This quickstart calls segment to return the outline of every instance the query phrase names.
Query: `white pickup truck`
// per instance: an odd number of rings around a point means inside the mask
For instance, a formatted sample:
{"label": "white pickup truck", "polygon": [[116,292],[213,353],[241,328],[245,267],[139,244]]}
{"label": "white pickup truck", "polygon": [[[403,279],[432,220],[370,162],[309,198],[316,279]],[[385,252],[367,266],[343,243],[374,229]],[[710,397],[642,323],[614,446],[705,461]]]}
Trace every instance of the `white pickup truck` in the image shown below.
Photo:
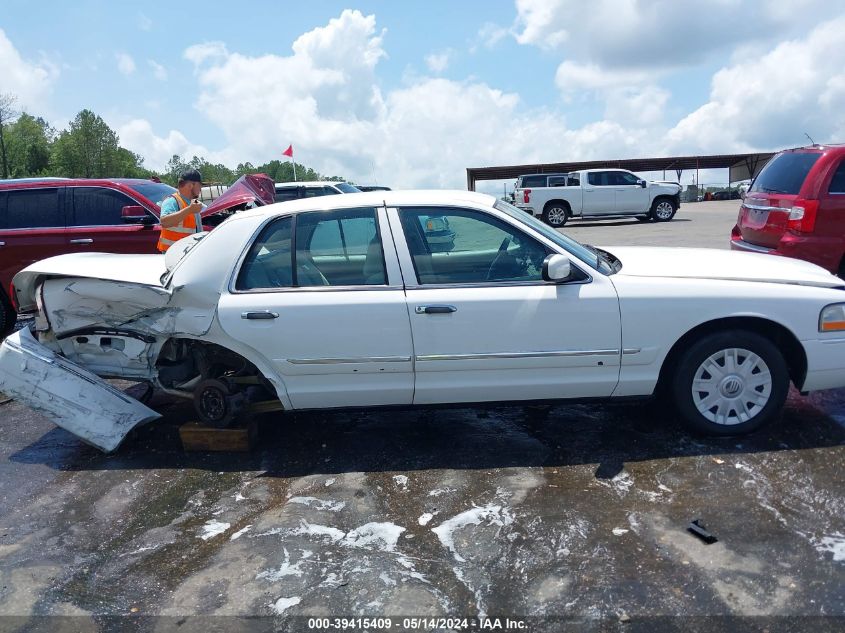
{"label": "white pickup truck", "polygon": [[520,176],[516,183],[514,194],[514,204],[519,208],[540,217],[551,226],[561,227],[572,217],[633,216],[642,221],[667,221],[672,219],[680,205],[681,186],[676,183],[648,182],[628,171],[616,169],[593,169],[561,174],[539,174]]}

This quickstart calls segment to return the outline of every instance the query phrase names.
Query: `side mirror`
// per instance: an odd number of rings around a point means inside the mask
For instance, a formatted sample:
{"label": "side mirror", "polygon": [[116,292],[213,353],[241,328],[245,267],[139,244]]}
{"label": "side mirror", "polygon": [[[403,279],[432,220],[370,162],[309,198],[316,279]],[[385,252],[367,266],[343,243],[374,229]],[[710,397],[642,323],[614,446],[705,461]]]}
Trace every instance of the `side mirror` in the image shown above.
{"label": "side mirror", "polygon": [[148,213],[143,206],[137,205],[128,205],[121,208],[121,217],[125,222],[132,223],[151,224],[155,223],[155,219]]}
{"label": "side mirror", "polygon": [[568,256],[559,254],[553,254],[546,257],[542,266],[542,277],[544,281],[555,282],[560,282],[569,278],[571,273],[571,263]]}
{"label": "side mirror", "polygon": [[647,181],[644,180],[640,180],[639,183],[642,189],[643,188],[647,188]]}

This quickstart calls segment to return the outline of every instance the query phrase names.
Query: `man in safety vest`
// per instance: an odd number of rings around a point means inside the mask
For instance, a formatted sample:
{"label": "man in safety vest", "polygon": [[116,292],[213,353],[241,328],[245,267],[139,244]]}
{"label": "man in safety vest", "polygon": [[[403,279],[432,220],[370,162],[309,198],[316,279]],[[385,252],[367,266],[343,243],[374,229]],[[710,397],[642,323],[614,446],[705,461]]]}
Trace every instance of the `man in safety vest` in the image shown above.
{"label": "man in safety vest", "polygon": [[203,230],[200,212],[203,206],[198,200],[201,190],[201,175],[196,169],[190,169],[183,172],[179,178],[177,187],[178,191],[165,198],[161,206],[160,216],[161,232],[157,247],[159,251],[163,253],[175,242],[185,237]]}

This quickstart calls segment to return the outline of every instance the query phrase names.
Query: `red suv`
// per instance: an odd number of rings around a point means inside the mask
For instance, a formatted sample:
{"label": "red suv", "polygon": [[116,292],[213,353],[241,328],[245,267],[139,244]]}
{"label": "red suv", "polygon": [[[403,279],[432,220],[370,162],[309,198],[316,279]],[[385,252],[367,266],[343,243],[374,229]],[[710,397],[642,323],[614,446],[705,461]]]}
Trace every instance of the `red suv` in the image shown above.
{"label": "red suv", "polygon": [[[104,180],[47,178],[0,180],[0,337],[14,328],[16,313],[10,298],[10,286],[13,276],[31,263],[55,255],[83,252],[144,253],[155,254],[160,230],[158,223],[161,201],[176,190],[171,186],[150,180],[132,179],[112,179]],[[222,221],[221,212],[230,212],[249,203],[268,204],[273,203],[273,182],[265,175],[249,175],[241,178],[202,212],[203,217],[218,214],[204,222],[207,229]]]}
{"label": "red suv", "polygon": [[731,236],[731,249],[793,257],[809,261],[841,276],[845,276],[845,146],[813,146],[783,151],[773,157],[753,182],[741,205],[737,221]]}

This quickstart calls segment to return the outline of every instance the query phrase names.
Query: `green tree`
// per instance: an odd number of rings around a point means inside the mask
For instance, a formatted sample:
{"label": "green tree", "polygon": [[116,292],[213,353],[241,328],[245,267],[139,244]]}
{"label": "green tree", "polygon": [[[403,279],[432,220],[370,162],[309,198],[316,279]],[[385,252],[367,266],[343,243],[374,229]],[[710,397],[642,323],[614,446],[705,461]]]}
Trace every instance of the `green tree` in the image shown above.
{"label": "green tree", "polygon": [[5,128],[12,122],[18,113],[15,109],[16,97],[10,93],[4,93],[0,95],[0,162],[2,162],[2,173],[4,179],[9,177],[9,166],[5,138]]}
{"label": "green tree", "polygon": [[42,118],[37,118],[23,112],[14,123],[7,128],[5,135],[9,170],[9,176],[15,178],[42,175],[49,172],[51,145],[56,131]]}
{"label": "green tree", "polygon": [[120,167],[118,136],[98,115],[87,109],[81,111],[69,125],[69,129],[62,132],[56,140],[53,161],[55,167],[65,176],[90,178],[115,176]]}

